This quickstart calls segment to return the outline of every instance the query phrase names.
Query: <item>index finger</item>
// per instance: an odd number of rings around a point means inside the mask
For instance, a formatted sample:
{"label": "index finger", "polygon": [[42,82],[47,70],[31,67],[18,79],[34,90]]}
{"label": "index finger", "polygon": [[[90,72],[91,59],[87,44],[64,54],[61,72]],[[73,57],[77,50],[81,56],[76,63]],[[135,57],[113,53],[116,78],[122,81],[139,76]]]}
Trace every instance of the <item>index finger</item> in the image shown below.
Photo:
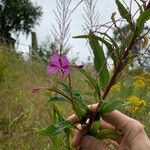
{"label": "index finger", "polygon": [[[80,122],[78,117],[74,114],[69,117],[68,118],[69,121],[75,124],[76,124]],[[96,111],[97,104],[93,104],[88,106],[89,107],[91,111]]]}
{"label": "index finger", "polygon": [[143,128],[143,126],[140,122],[125,115],[117,110],[114,110],[114,111],[107,115],[108,116],[102,117],[105,121],[106,121],[112,125],[116,127],[116,129],[122,132],[123,133],[128,132],[126,131],[131,132],[136,128]]}
{"label": "index finger", "polygon": [[[114,110],[114,111],[108,114],[107,116],[103,117],[102,117],[105,121],[109,123],[113,126],[117,128],[117,129],[122,131],[125,132],[128,130],[126,126],[128,125],[126,124],[132,123],[130,124],[135,124],[137,126],[142,126],[142,124],[136,120],[133,119],[125,115],[117,110]],[[72,115],[67,119],[70,121],[75,124],[79,123],[79,121],[78,117],[74,114]],[[93,104],[89,106],[88,106],[92,112],[96,111],[97,105],[98,104]]]}

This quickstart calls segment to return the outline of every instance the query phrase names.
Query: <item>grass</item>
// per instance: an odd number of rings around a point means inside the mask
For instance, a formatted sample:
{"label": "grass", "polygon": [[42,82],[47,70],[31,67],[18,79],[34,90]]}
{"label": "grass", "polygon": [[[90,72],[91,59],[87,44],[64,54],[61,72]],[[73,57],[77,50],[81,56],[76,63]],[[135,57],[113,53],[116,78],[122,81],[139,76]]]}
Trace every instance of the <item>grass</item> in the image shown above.
{"label": "grass", "polygon": [[49,147],[49,139],[35,135],[35,129],[43,126],[44,125],[49,123],[51,119],[48,113],[48,109],[45,105],[47,99],[43,96],[39,94],[40,95],[34,95],[32,92],[32,88],[39,86],[47,86],[50,82],[50,78],[43,67],[38,64],[34,62],[28,61],[23,61],[20,57],[17,58],[15,53],[9,51],[6,49],[0,51],[0,115],[0,149],[8,150],[11,149],[43,149]]}
{"label": "grass", "polygon": [[[53,80],[51,76],[47,72],[45,68],[38,63],[30,60],[25,61],[20,56],[15,53],[4,48],[1,48],[0,51],[0,115],[0,150],[28,150],[32,149],[39,150],[43,150],[52,149],[51,147],[52,145],[49,138],[45,137],[35,134],[38,129],[48,125],[52,119],[52,109],[50,106],[46,106],[47,98],[40,94],[33,94],[31,90],[35,87],[45,87],[49,86],[53,84]],[[107,99],[114,99],[117,97],[124,100],[125,102],[129,95],[136,95],[143,98],[146,101],[147,105],[144,111],[134,112],[128,110],[124,108],[122,111],[131,116],[141,121],[145,126],[147,132],[150,136],[150,110],[150,105],[149,98],[150,96],[149,81],[145,81],[146,86],[142,89],[133,88],[134,76],[137,76],[137,74],[141,74],[141,76],[146,76],[145,79],[150,79],[150,74],[144,75],[138,72],[131,72],[129,77],[124,77],[124,81],[120,82],[121,86],[120,90],[113,91]],[[73,85],[81,90],[85,89],[83,93],[85,98],[88,102],[93,101],[94,98],[92,89],[91,91],[85,82],[85,80],[78,72],[74,71],[72,75]],[[71,114],[71,110],[67,105],[67,109],[65,112],[65,116]],[[66,105],[63,105],[63,109],[66,110]],[[65,149],[62,145],[60,149]]]}

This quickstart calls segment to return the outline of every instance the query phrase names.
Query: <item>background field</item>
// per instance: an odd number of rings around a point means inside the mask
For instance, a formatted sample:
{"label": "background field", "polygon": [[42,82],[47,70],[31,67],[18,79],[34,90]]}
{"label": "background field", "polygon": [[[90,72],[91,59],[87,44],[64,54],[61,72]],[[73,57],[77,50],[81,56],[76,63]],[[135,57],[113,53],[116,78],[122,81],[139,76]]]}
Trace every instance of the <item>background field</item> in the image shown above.
{"label": "background field", "polygon": [[[35,134],[37,130],[43,127],[48,125],[52,119],[52,107],[47,105],[47,97],[41,94],[36,94],[32,93],[32,89],[36,87],[48,87],[53,83],[53,79],[51,75],[47,73],[46,68],[39,63],[28,60],[24,61],[22,57],[14,52],[1,48],[0,51],[0,150],[30,150],[28,149],[37,150],[42,150],[51,149],[51,143],[48,137],[43,137],[39,135]],[[123,79],[112,89],[111,93],[108,98],[112,100],[119,99],[123,102],[128,100],[130,96],[135,96],[139,98],[145,102],[144,107],[142,103],[137,111],[134,104],[135,111],[127,106],[120,109],[125,113],[139,120],[144,125],[148,135],[150,135],[150,100],[149,102],[150,94],[150,73],[145,73],[135,70],[137,71],[127,71],[128,75],[124,75]],[[85,80],[79,73],[74,71],[72,74],[73,85],[82,91],[84,88],[83,94],[88,103],[92,103],[94,95],[93,96],[93,91],[89,90],[88,85],[83,81]],[[65,103],[62,110],[65,110],[65,115],[67,116],[71,114],[71,108]],[[137,86],[139,85],[134,83],[139,80],[141,86]],[[60,141],[61,149],[65,149]]]}

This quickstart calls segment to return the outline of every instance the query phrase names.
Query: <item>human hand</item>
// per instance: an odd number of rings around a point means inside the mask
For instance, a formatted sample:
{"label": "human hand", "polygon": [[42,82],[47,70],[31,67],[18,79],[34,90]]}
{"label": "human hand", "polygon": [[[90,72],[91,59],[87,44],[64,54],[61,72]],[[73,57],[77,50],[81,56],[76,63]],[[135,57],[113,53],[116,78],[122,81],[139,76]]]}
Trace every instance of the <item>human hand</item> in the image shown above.
{"label": "human hand", "polygon": [[[119,150],[150,150],[150,141],[146,133],[142,124],[136,120],[133,119],[127,116],[116,110],[115,110],[105,117],[101,118],[104,119],[101,121],[103,125],[102,124],[103,128],[115,128],[122,133],[123,136],[121,140],[120,138],[120,141],[112,141],[111,139],[109,143],[108,143],[91,136],[83,136],[82,133],[76,130],[75,130],[72,141],[72,146],[76,148],[79,147],[83,150],[110,150],[109,145],[112,144]],[[67,119],[74,123],[78,123],[78,119],[74,114]],[[92,110],[96,108],[96,106],[95,104],[93,109],[92,107]]]}

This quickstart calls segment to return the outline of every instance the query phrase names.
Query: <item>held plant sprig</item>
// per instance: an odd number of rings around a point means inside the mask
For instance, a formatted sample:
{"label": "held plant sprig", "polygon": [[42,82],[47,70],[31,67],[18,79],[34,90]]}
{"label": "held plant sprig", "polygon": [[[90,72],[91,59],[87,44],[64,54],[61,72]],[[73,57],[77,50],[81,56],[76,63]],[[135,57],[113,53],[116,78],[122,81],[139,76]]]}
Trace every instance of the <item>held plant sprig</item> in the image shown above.
{"label": "held plant sprig", "polygon": [[[146,34],[142,35],[145,23],[150,19],[150,0],[146,4],[142,5],[138,4],[140,12],[136,20],[134,20],[130,11],[125,7],[121,1],[116,0],[116,4],[121,17],[124,22],[129,25],[130,29],[129,35],[125,36],[122,34],[120,28],[117,24],[118,20],[116,20],[113,12],[112,19],[112,25],[119,31],[122,41],[120,45],[114,41],[114,39],[106,32],[92,31],[93,27],[89,29],[89,34],[85,35],[80,35],[73,38],[81,38],[88,39],[89,44],[92,50],[94,57],[94,67],[96,74],[95,78],[86,70],[80,67],[75,67],[88,81],[89,85],[93,88],[95,93],[98,100],[96,111],[91,111],[83,97],[81,92],[72,85],[71,77],[71,73],[72,69],[70,64],[66,56],[62,54],[58,55],[54,54],[50,59],[50,64],[48,67],[49,72],[52,73],[61,75],[61,80],[57,81],[57,88],[56,86],[46,89],[52,92],[48,102],[50,105],[51,103],[66,102],[70,104],[74,112],[78,118],[82,128],[82,130],[78,129],[74,124],[63,117],[61,112],[58,107],[54,108],[58,118],[57,122],[41,130],[40,133],[47,136],[52,137],[64,130],[64,132],[69,142],[70,136],[67,131],[71,128],[75,128],[80,131],[84,134],[88,134],[96,137],[101,139],[105,139],[109,138],[114,140],[120,138],[120,133],[116,130],[107,129],[103,129],[99,128],[100,124],[100,121],[97,121],[99,118],[106,115],[115,109],[122,106],[116,101],[106,101],[108,95],[111,89],[121,76],[128,66],[133,60],[136,57],[132,51],[133,46],[141,40],[145,38]],[[103,46],[100,45],[105,45],[108,52],[108,56],[112,59],[114,68],[113,73],[109,72],[107,64],[108,59],[105,55]],[[67,145],[67,148],[70,149],[70,145]],[[107,31],[111,29],[109,26]],[[92,23],[92,20],[88,22]],[[65,80],[66,77],[69,80]]]}

